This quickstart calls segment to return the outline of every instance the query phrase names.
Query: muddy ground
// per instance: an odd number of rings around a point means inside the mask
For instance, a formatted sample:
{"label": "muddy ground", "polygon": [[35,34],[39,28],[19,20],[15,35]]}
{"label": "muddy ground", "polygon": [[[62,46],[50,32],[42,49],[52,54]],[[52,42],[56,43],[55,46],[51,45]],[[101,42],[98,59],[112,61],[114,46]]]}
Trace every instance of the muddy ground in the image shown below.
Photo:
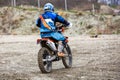
{"label": "muddy ground", "polygon": [[70,69],[65,69],[62,63],[62,61],[56,62],[53,63],[53,69],[52,73],[46,74],[42,74],[38,67],[37,60],[37,54],[40,48],[39,45],[36,44],[36,39],[39,38],[39,35],[0,35],[0,80],[120,80],[120,35],[101,35],[97,37],[99,38],[91,38],[88,36],[84,36],[70,37],[69,42],[69,44],[71,47],[73,55],[73,67]]}

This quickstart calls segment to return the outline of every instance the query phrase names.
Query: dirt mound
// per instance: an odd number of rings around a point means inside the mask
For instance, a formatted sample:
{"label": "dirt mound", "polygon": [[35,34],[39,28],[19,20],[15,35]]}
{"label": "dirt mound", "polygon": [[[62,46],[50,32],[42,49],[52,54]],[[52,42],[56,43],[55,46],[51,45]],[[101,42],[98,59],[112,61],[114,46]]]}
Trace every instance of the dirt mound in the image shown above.
{"label": "dirt mound", "polygon": [[[120,18],[118,14],[118,16],[95,14],[94,15],[89,12],[76,11],[74,12],[67,12],[60,10],[56,12],[61,15],[65,18],[70,22],[74,25],[73,26],[72,28],[68,30],[64,33],[65,35],[74,36],[82,34],[84,35],[88,34],[92,35],[97,34],[105,34],[118,33],[120,32],[119,23]],[[38,18],[39,14],[41,14],[43,12],[42,9],[39,9],[35,7],[27,6],[21,6],[17,7],[1,7],[0,10],[0,34],[18,34],[22,35],[27,34],[39,34],[39,30],[36,26],[35,24],[35,20]],[[108,11],[109,13],[109,10]],[[113,27],[115,28],[112,28]]]}
{"label": "dirt mound", "polygon": [[2,7],[4,8],[0,8],[0,34],[28,34],[32,33],[32,26],[35,26],[35,22],[34,24],[36,18],[38,17],[35,15],[39,14],[38,11],[27,8],[19,7],[14,8],[12,7]]}
{"label": "dirt mound", "polygon": [[100,8],[100,13],[103,14],[111,14],[111,16],[114,12],[113,8],[110,7],[105,5],[102,5]]}

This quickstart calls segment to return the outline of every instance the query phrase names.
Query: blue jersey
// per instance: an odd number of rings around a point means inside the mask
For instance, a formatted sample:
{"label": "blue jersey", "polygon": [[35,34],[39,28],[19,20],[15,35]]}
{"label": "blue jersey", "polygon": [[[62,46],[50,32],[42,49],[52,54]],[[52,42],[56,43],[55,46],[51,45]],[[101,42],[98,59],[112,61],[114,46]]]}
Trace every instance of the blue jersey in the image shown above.
{"label": "blue jersey", "polygon": [[[42,15],[42,16],[45,20],[47,24],[52,28],[50,29],[54,29],[52,30],[56,29],[56,24],[55,26],[56,22],[59,22],[66,25],[67,27],[69,24],[64,18],[53,12],[48,11],[43,14]],[[40,18],[38,18],[36,22],[36,24],[39,28],[40,26],[40,32],[49,32],[52,31],[48,29],[42,24],[44,23],[42,23]]]}
{"label": "blue jersey", "polygon": [[65,39],[65,38],[62,34],[58,32],[54,32],[54,31],[56,28],[56,22],[59,22],[67,26],[69,25],[69,21],[68,23],[64,18],[57,14],[53,12],[48,11],[43,14],[42,15],[42,16],[47,24],[48,25],[49,25],[51,29],[46,28],[43,24],[40,18],[37,19],[36,24],[40,29],[41,34],[42,32],[41,37],[51,37],[57,40],[59,40],[64,41]]}

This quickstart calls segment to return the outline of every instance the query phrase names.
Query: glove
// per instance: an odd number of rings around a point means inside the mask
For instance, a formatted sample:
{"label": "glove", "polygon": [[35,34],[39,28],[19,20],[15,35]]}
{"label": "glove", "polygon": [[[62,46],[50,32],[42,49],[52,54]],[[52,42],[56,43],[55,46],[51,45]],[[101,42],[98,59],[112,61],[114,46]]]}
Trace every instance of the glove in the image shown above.
{"label": "glove", "polygon": [[71,22],[66,28],[68,29],[72,27],[73,24]]}
{"label": "glove", "polygon": [[73,25],[71,22],[69,25],[70,29]]}

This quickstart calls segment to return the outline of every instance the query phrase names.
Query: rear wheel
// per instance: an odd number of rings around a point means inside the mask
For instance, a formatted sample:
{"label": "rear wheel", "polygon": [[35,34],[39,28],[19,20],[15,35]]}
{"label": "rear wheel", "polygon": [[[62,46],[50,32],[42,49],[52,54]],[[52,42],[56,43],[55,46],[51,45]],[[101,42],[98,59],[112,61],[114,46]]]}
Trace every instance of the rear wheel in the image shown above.
{"label": "rear wheel", "polygon": [[65,68],[71,68],[72,66],[72,55],[71,50],[68,44],[67,44],[64,49],[63,51],[66,56],[62,58],[63,66],[64,64]]}
{"label": "rear wheel", "polygon": [[39,50],[38,55],[38,64],[40,69],[42,73],[48,73],[52,71],[52,61],[47,60],[51,58],[51,56],[50,52],[47,48],[43,47]]}

